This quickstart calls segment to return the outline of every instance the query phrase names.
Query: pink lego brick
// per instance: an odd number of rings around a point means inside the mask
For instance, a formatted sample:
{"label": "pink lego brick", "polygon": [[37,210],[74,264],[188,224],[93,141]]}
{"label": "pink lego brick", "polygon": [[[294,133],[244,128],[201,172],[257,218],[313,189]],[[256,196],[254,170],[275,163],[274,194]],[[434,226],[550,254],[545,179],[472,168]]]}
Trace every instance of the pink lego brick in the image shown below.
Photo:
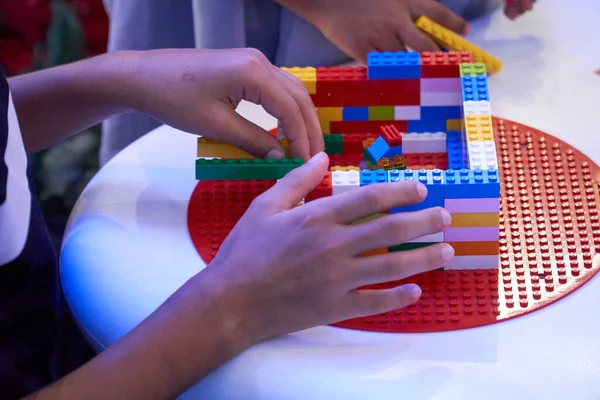
{"label": "pink lego brick", "polygon": [[499,266],[499,255],[485,255],[483,256],[477,255],[475,256],[455,256],[451,264],[443,269],[448,270],[465,270],[488,269],[497,269]]}
{"label": "pink lego brick", "polygon": [[444,235],[444,240],[447,242],[484,242],[499,241],[499,227],[462,227],[458,228],[447,228]]}
{"label": "pink lego brick", "polygon": [[421,78],[421,92],[454,92],[461,93],[461,84],[460,78]]}
{"label": "pink lego brick", "polygon": [[464,199],[445,199],[444,208],[450,213],[477,213],[490,212],[492,213],[500,211],[500,198],[480,198],[470,199],[466,198]]}
{"label": "pink lego brick", "polygon": [[394,106],[394,119],[397,120],[421,120],[421,110],[420,106],[416,105],[417,106]]}
{"label": "pink lego brick", "polygon": [[460,93],[452,92],[425,92],[421,94],[421,106],[462,106],[463,104]]}

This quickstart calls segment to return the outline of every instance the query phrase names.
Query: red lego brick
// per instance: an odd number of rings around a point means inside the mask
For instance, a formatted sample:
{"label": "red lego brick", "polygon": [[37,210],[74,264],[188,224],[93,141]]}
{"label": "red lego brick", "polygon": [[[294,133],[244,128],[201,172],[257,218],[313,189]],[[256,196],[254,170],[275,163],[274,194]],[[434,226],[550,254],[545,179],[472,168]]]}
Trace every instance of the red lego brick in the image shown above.
{"label": "red lego brick", "polygon": [[444,170],[448,169],[448,162],[447,153],[411,153],[409,154],[404,154],[408,167],[412,169],[417,169],[416,166],[425,166],[432,165],[439,169]]}
{"label": "red lego brick", "polygon": [[[368,121],[331,121],[330,124],[330,132],[335,134],[358,133],[363,133],[368,132]],[[379,130],[371,131],[372,132],[376,132]]]}
{"label": "red lego brick", "polygon": [[366,121],[366,130],[363,132],[379,132],[382,125],[386,125],[395,127],[397,131],[402,132],[407,132],[408,126],[408,121],[379,121],[373,120],[375,121]]}
{"label": "red lego brick", "polygon": [[327,197],[332,196],[332,185],[331,172],[327,171],[319,185],[305,197],[305,202],[313,201],[319,198]]}
{"label": "red lego brick", "polygon": [[397,79],[395,80],[372,80],[368,81],[369,85],[369,94],[373,96],[380,95],[380,105],[393,106],[420,105],[420,79]]}
{"label": "red lego brick", "polygon": [[326,93],[320,94],[311,94],[310,97],[315,107],[327,107],[331,106],[330,98],[329,94],[325,92]]}
{"label": "red lego brick", "polygon": [[472,62],[472,58],[470,52],[423,52],[421,55],[421,78],[441,78],[460,77],[458,65],[462,63],[468,63]]}
{"label": "red lego brick", "polygon": [[329,106],[335,107],[340,106],[360,106],[379,105],[381,96],[377,94],[370,94],[368,91],[368,82],[367,71],[365,67],[320,67],[316,69],[317,78],[316,87],[317,95],[324,95],[326,92],[329,96]]}
{"label": "red lego brick", "polygon": [[347,133],[342,136],[343,142],[343,148],[344,154],[350,155],[351,154],[363,155],[363,141],[369,138],[375,139],[380,135],[375,133]]}
{"label": "red lego brick", "polygon": [[402,135],[394,125],[385,125],[380,127],[380,133],[383,138],[390,147],[402,146]]}

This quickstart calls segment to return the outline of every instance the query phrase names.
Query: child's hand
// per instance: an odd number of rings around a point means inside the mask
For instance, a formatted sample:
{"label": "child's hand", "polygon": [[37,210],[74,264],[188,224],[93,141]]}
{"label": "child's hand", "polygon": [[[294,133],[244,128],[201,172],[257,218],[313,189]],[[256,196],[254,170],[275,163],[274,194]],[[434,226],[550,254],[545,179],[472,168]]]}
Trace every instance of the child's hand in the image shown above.
{"label": "child's hand", "polygon": [[504,13],[509,19],[513,20],[520,16],[526,12],[533,10],[533,4],[536,0],[512,0],[505,3],[504,8]]}
{"label": "child's hand", "polygon": [[224,141],[241,148],[259,158],[270,157],[277,158],[284,157],[284,150],[276,139],[266,131],[237,114],[235,110],[242,99],[262,105],[266,111],[279,120],[289,139],[292,155],[306,159],[324,149],[323,138],[314,106],[302,83],[296,78],[273,66],[262,53],[253,49],[236,49],[232,50],[160,50],[130,53],[133,59],[127,70],[126,79],[132,82],[128,103],[131,108],[147,113],[159,120],[181,130]]}
{"label": "child's hand", "polygon": [[356,0],[276,0],[276,1],[312,23],[333,43],[348,55],[361,63],[366,64],[366,55],[372,51],[403,51],[406,45],[416,51],[436,51],[440,48],[423,32],[415,26],[414,20],[423,15],[444,26],[450,30],[463,35],[468,33],[468,24],[465,20],[434,0],[378,0],[374,1]]}
{"label": "child's hand", "polygon": [[258,341],[278,335],[354,317],[376,314],[408,306],[419,298],[421,291],[416,285],[406,285],[387,290],[375,291],[354,289],[367,285],[397,280],[447,265],[454,256],[453,247],[442,243],[414,250],[359,257],[361,253],[402,243],[424,235],[442,231],[450,224],[450,215],[439,207],[416,212],[393,214],[356,225],[351,224],[361,219],[397,206],[417,203],[426,197],[426,186],[416,182],[408,182],[370,185],[344,194],[318,200],[296,207],[303,197],[319,183],[328,166],[327,156],[321,152],[303,166],[291,172],[273,187],[255,200],[224,242],[214,260],[202,274],[211,281],[213,286],[223,288],[223,297],[228,299],[228,310],[236,309],[252,341]]}

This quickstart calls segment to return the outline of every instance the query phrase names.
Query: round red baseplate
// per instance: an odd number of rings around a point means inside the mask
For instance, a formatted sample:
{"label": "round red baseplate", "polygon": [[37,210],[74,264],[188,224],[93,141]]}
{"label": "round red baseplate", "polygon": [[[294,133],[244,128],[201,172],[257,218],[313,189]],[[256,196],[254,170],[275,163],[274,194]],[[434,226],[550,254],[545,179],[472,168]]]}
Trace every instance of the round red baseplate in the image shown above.
{"label": "round red baseplate", "polygon": [[[600,267],[600,228],[598,213],[600,177],[600,168],[587,157],[567,144],[547,134],[515,122],[494,118],[494,125],[501,183],[500,252],[499,269],[489,270],[433,271],[402,281],[373,286],[374,289],[391,287],[402,283],[413,282],[419,284],[423,291],[422,297],[417,303],[406,308],[378,315],[338,322],[334,326],[363,330],[385,332],[430,332],[460,329],[485,325],[519,316],[541,308],[562,298],[576,290],[593,277]],[[272,186],[275,181],[200,181],[194,191],[188,207],[188,228],[194,245],[202,258],[208,263],[213,259],[222,242],[255,197]],[[332,165],[356,165],[357,160],[332,155]]]}

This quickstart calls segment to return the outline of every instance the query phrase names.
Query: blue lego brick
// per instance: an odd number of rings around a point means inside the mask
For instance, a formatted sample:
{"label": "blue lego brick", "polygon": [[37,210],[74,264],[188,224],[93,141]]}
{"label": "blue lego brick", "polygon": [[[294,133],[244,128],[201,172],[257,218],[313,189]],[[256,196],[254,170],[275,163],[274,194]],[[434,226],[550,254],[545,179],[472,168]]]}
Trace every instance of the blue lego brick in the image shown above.
{"label": "blue lego brick", "polygon": [[362,170],[360,174],[360,186],[364,186],[372,184],[388,182],[388,171],[384,170]]}
{"label": "blue lego brick", "polygon": [[[421,121],[432,120],[444,120],[444,124],[448,119],[457,119],[461,118],[462,112],[462,106],[421,106]],[[446,131],[445,127],[442,131]]]}
{"label": "blue lego brick", "polygon": [[394,147],[390,147],[388,151],[384,154],[384,157],[388,157],[401,156],[402,154],[402,146],[396,146]]}
{"label": "blue lego brick", "polygon": [[343,107],[342,114],[343,121],[369,121],[369,116],[368,107]]}
{"label": "blue lego brick", "polygon": [[426,199],[420,203],[407,206],[393,208],[388,211],[389,213],[410,212],[438,206],[443,208],[445,196],[445,177],[444,172],[438,169],[430,170],[423,169],[416,171],[408,169],[406,170],[390,170],[388,174],[390,182],[401,181],[416,180],[421,182],[426,185],[428,192]]}
{"label": "blue lego brick", "polygon": [[383,138],[383,137],[379,136],[372,145],[368,148],[368,152],[371,157],[377,162],[385,155],[390,148]]}
{"label": "blue lego brick", "polygon": [[446,119],[435,119],[433,120],[411,120],[407,121],[407,131],[415,133],[430,132],[442,132],[446,131]]}
{"label": "blue lego brick", "polygon": [[477,76],[465,76],[461,77],[461,83],[462,101],[490,101],[487,80],[486,76],[479,75]]}
{"label": "blue lego brick", "polygon": [[480,198],[500,198],[500,186],[498,173],[497,169],[482,170],[478,169],[472,170],[466,169],[456,170],[450,169],[445,171],[445,176],[444,195],[445,199]]}
{"label": "blue lego brick", "polygon": [[466,168],[463,158],[462,146],[460,138],[461,133],[456,131],[449,131],[446,136],[447,140],[447,145],[448,169],[459,169]]}
{"label": "blue lego brick", "polygon": [[420,53],[416,52],[400,52],[370,52],[367,57],[368,79],[412,79],[421,77],[421,66]]}

